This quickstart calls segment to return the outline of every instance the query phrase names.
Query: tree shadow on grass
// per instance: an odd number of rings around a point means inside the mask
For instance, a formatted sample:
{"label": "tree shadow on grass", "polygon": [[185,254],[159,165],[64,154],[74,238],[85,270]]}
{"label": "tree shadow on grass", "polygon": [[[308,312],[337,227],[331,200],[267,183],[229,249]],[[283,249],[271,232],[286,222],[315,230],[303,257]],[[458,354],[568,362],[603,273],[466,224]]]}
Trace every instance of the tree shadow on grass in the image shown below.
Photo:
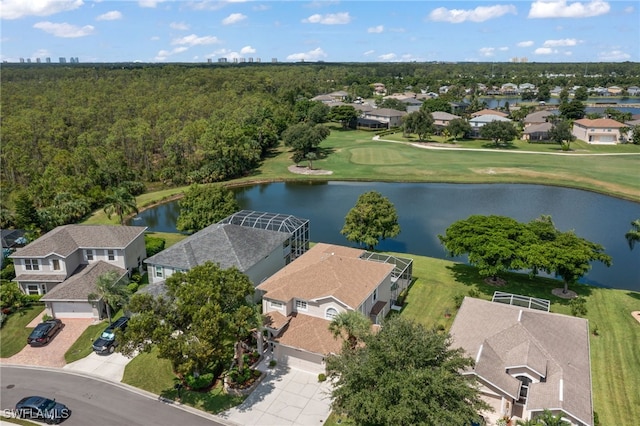
{"label": "tree shadow on grass", "polygon": [[[552,294],[552,289],[563,287],[564,283],[559,280],[537,276],[531,277],[527,274],[523,273],[507,272],[501,273],[499,277],[505,281],[504,285],[496,286],[487,282],[484,277],[480,275],[475,267],[464,264],[455,264],[447,267],[451,272],[456,281],[470,287],[474,288],[482,294],[486,298],[491,299],[496,291],[549,300],[555,304],[564,305],[568,306],[571,300],[558,297]],[[592,293],[592,287],[587,285],[577,284],[572,284],[569,289],[575,291],[579,296],[586,297]]]}
{"label": "tree shadow on grass", "polygon": [[625,293],[629,296],[636,299],[640,300],[640,293],[636,292],[629,291],[629,292]]}
{"label": "tree shadow on grass", "polygon": [[[222,380],[220,377],[212,388],[206,391],[193,391],[185,389],[178,390],[174,387],[162,391],[159,399],[166,404],[175,405],[182,404],[191,406],[197,409],[208,412],[213,414],[217,414],[232,407],[239,405],[245,398],[226,394],[223,390]],[[175,384],[181,383],[177,377],[174,380]]]}

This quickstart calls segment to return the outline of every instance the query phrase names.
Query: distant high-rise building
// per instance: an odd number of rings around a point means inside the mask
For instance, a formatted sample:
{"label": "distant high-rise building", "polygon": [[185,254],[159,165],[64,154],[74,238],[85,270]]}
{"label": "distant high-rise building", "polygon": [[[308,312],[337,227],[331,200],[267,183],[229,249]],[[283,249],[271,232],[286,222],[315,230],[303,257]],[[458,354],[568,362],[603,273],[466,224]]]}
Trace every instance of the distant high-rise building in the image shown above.
{"label": "distant high-rise building", "polygon": [[261,58],[256,58],[256,62],[260,63],[261,62]]}
{"label": "distant high-rise building", "polygon": [[249,63],[253,63],[253,57],[249,57],[248,60]]}
{"label": "distant high-rise building", "polygon": [[207,61],[207,63],[212,63],[212,58],[208,58]]}
{"label": "distant high-rise building", "polygon": [[524,63],[528,63],[528,58],[526,57],[522,57],[520,60],[520,62]]}
{"label": "distant high-rise building", "polygon": [[26,62],[25,61],[25,59],[23,58],[19,58],[19,62],[22,63]]}
{"label": "distant high-rise building", "polygon": [[277,58],[272,58],[271,61],[273,63],[277,63],[278,62]]}
{"label": "distant high-rise building", "polygon": [[241,63],[245,63],[246,61],[246,59],[242,57],[243,58],[239,58],[239,62]]}
{"label": "distant high-rise building", "polygon": [[27,58],[26,62],[27,60],[27,63],[31,63],[31,58]]}
{"label": "distant high-rise building", "polygon": [[41,59],[40,58],[36,58],[36,63],[41,63]]}
{"label": "distant high-rise building", "polygon": [[59,57],[59,63],[66,63],[66,58],[64,57]]}
{"label": "distant high-rise building", "polygon": [[75,57],[75,63],[79,63],[79,61],[78,57]]}
{"label": "distant high-rise building", "polygon": [[221,63],[225,63],[227,62],[227,58],[223,57],[222,57],[218,59],[218,62]]}
{"label": "distant high-rise building", "polygon": [[46,58],[45,62],[47,63],[51,63],[51,59],[50,57],[46,57]]}
{"label": "distant high-rise building", "polygon": [[233,58],[233,63],[238,63],[238,58]]}

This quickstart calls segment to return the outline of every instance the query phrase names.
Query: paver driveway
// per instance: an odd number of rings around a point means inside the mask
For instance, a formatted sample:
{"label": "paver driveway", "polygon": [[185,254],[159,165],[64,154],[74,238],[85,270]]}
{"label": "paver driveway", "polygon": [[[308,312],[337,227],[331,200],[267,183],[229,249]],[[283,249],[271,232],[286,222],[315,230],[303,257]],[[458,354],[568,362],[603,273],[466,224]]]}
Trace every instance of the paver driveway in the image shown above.
{"label": "paver driveway", "polygon": [[[52,340],[47,345],[40,347],[32,347],[28,345],[20,352],[8,358],[1,358],[2,364],[13,364],[39,366],[54,367],[62,367],[66,364],[64,356],[66,352],[93,321],[92,319],[62,319],[64,326]],[[33,322],[28,326],[35,326]]]}

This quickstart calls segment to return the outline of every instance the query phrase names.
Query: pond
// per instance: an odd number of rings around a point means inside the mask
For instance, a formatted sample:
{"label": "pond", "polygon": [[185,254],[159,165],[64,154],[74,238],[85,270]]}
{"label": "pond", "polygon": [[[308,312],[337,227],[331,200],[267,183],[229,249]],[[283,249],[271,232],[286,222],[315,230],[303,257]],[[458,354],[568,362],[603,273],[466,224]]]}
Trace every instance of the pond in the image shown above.
{"label": "pond", "polygon": [[[542,215],[550,215],[560,231],[574,230],[578,236],[602,245],[614,261],[610,268],[595,262],[592,270],[580,281],[588,284],[640,291],[640,245],[631,251],[624,236],[631,227],[630,223],[640,217],[640,204],[586,191],[541,185],[505,184],[384,183],[376,182],[324,182],[319,183],[274,183],[257,185],[235,189],[237,199],[243,209],[289,214],[309,219],[311,241],[351,245],[340,233],[346,215],[362,193],[373,190],[380,192],[394,204],[398,213],[401,232],[396,238],[384,241],[375,248],[380,250],[415,254],[438,258],[448,258],[437,237],[452,223],[475,214],[507,216],[526,223]],[[151,231],[176,232],[175,224],[179,213],[178,202],[173,201],[142,212],[130,224],[149,227]]]}

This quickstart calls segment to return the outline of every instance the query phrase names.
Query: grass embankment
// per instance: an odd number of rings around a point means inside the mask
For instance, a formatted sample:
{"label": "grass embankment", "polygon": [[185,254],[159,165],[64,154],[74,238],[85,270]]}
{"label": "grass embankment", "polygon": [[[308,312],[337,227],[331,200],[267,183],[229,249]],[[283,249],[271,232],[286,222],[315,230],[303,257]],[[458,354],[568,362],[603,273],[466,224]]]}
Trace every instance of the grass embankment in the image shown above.
{"label": "grass embankment", "polygon": [[33,328],[27,328],[27,325],[44,310],[44,305],[33,305],[12,314],[8,317],[5,323],[0,330],[0,358],[8,358],[20,352],[27,345],[27,339]]}

